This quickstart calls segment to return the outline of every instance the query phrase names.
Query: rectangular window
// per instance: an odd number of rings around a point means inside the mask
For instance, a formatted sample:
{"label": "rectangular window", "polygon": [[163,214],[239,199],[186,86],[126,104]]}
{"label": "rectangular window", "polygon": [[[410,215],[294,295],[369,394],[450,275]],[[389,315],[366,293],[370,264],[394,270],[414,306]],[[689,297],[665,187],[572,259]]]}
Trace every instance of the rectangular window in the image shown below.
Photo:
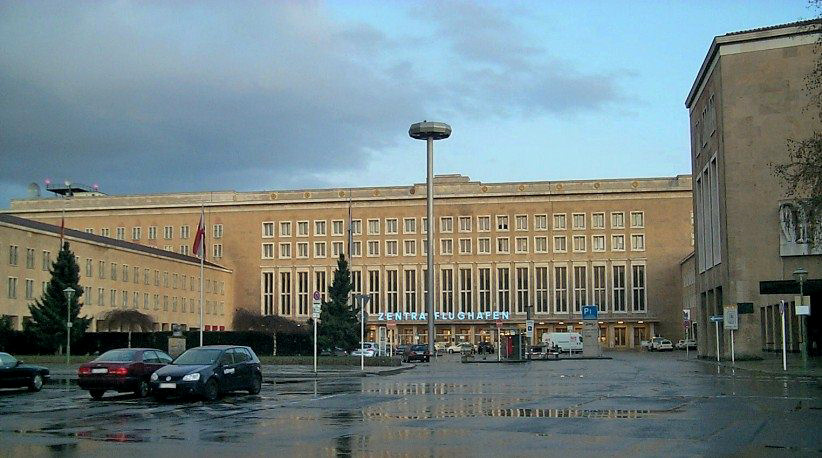
{"label": "rectangular window", "polygon": [[190,230],[188,225],[184,225],[180,227],[180,238],[183,239],[188,239],[190,235]]}
{"label": "rectangular window", "polygon": [[460,254],[471,254],[472,250],[471,238],[462,238],[460,239],[459,240],[459,250]]}
{"label": "rectangular window", "polygon": [[416,232],[416,218],[404,218],[404,233],[407,234],[415,234]]}
{"label": "rectangular window", "polygon": [[321,221],[314,221],[314,235],[317,236],[325,236],[326,234],[326,221],[325,221],[319,220]]}
{"label": "rectangular window", "polygon": [[282,259],[287,259],[291,258],[291,244],[286,242],[287,243],[280,243],[280,249],[279,258]]}
{"label": "rectangular window", "polygon": [[527,215],[515,215],[515,229],[518,231],[527,231],[528,229],[528,219]]}
{"label": "rectangular window", "polygon": [[586,225],[585,224],[585,214],[581,213],[576,213],[572,214],[572,216],[573,220],[572,221],[573,226],[572,226],[574,230],[580,230],[585,229]]}
{"label": "rectangular window", "polygon": [[368,235],[379,235],[380,233],[380,220],[378,219],[369,219],[368,222]]}
{"label": "rectangular window", "polygon": [[625,251],[625,242],[624,235],[612,235],[612,251]]}
{"label": "rectangular window", "polygon": [[591,217],[592,221],[592,228],[595,229],[603,229],[605,228],[604,217],[604,213],[593,213]]}
{"label": "rectangular window", "polygon": [[139,241],[141,237],[141,228],[139,227],[133,227],[132,230],[132,240]]}
{"label": "rectangular window", "polygon": [[272,243],[266,243],[262,244],[262,258],[265,259],[272,259],[274,256],[274,244]]}
{"label": "rectangular window", "polygon": [[496,218],[497,223],[496,225],[497,231],[507,231],[509,226],[508,220],[508,216],[506,215],[497,215]]}
{"label": "rectangular window", "polygon": [[286,316],[290,316],[292,313],[291,300],[292,302],[291,291],[291,272],[280,272],[280,315]]}
{"label": "rectangular window", "polygon": [[27,248],[26,253],[26,268],[31,269],[35,268],[34,267],[35,257],[35,250],[31,248]]}
{"label": "rectangular window", "polygon": [[625,266],[615,266],[613,268],[613,308],[614,312],[626,312],[625,281]]}
{"label": "rectangular window", "polygon": [[398,271],[389,269],[390,270],[386,270],[386,302],[387,312],[392,313],[400,312],[399,307]]}
{"label": "rectangular window", "polygon": [[497,278],[498,282],[497,286],[498,298],[498,309],[501,313],[503,311],[510,312],[510,269],[506,267],[497,267]]}
{"label": "rectangular window", "polygon": [[586,266],[574,266],[574,313],[581,313],[581,308],[583,305],[587,305],[587,270]]}
{"label": "rectangular window", "polygon": [[624,212],[611,212],[611,229],[622,229],[625,227],[624,216]]}
{"label": "rectangular window", "polygon": [[119,240],[124,240],[125,238],[125,227],[117,227],[116,230],[116,239]]}
{"label": "rectangular window", "polygon": [[309,256],[309,247],[308,242],[299,242],[296,244],[297,252],[297,258],[308,258]]}
{"label": "rectangular window", "polygon": [[110,306],[112,307],[116,307],[117,305],[117,291],[111,288],[110,293]]}
{"label": "rectangular window", "polygon": [[157,236],[157,227],[155,226],[149,226],[148,229],[148,239],[151,240],[156,240]]}
{"label": "rectangular window", "polygon": [[123,265],[122,268],[122,281],[124,282],[128,282],[129,280],[129,266],[125,265]]}
{"label": "rectangular window", "polygon": [[605,266],[599,265],[597,266],[593,266],[593,296],[594,304],[597,305],[600,312],[607,312],[606,276]]}
{"label": "rectangular window", "polygon": [[150,269],[146,268],[143,272],[143,284],[145,285],[149,285],[149,283]]}
{"label": "rectangular window", "polygon": [[452,255],[453,253],[453,240],[451,239],[440,239],[441,245],[440,253],[443,255]]}
{"label": "rectangular window", "polygon": [[631,234],[631,251],[645,251],[644,235],[642,234]]}
{"label": "rectangular window", "polygon": [[164,226],[164,239],[168,240],[173,238],[173,227],[171,226]]}
{"label": "rectangular window", "polygon": [[632,287],[633,311],[638,312],[645,312],[646,307],[645,294],[645,265],[632,265]]}
{"label": "rectangular window", "polygon": [[554,271],[554,283],[555,287],[554,292],[555,313],[568,313],[568,288],[567,267],[561,266],[555,266]]}
{"label": "rectangular window", "polygon": [[449,233],[453,232],[453,218],[451,217],[441,217],[440,220],[440,229],[441,233]]}
{"label": "rectangular window", "polygon": [[605,235],[592,235],[592,250],[595,252],[602,252],[606,250],[605,245]]}
{"label": "rectangular window", "polygon": [[371,257],[374,257],[379,256],[380,251],[379,248],[379,241],[373,240],[367,242],[368,253],[367,255]]}
{"label": "rectangular window", "polygon": [[631,221],[631,228],[644,228],[644,212],[640,211],[630,213]]}
{"label": "rectangular window", "polygon": [[480,312],[486,312],[491,311],[491,272],[490,268],[478,268],[478,304]]}
{"label": "rectangular window", "polygon": [[553,214],[553,229],[556,230],[564,230],[567,228],[566,221],[566,214]]}
{"label": "rectangular window", "polygon": [[525,313],[526,307],[530,306],[529,289],[529,269],[526,267],[518,267],[516,270],[517,279],[516,277],[517,292],[516,290],[517,300],[516,309],[518,313]]}
{"label": "rectangular window", "polygon": [[340,236],[344,235],[344,221],[340,220],[333,220],[332,223],[332,235],[335,236]]}
{"label": "rectangular window", "polygon": [[[163,283],[163,287],[169,287],[169,277],[168,272],[163,272],[163,277],[162,275]],[[208,290],[209,289],[205,290],[208,291]]]}
{"label": "rectangular window", "polygon": [[369,307],[369,314],[375,315],[381,311],[380,294],[380,271],[376,270],[368,270],[369,280],[369,290],[368,294],[370,298],[368,303]]}
{"label": "rectangular window", "polygon": [[309,234],[309,222],[307,221],[298,221],[297,224],[297,236],[302,237],[307,237]]}
{"label": "rectangular window", "polygon": [[291,222],[287,221],[283,221],[285,222],[280,222],[280,237],[290,237],[291,235]]}
{"label": "rectangular window", "polygon": [[93,236],[94,232],[94,229],[92,228],[86,228],[84,229],[85,233],[92,234]]}
{"label": "rectangular window", "polygon": [[567,252],[567,242],[565,236],[554,236],[554,247],[553,251],[557,253],[562,253]]}
{"label": "rectangular window", "polygon": [[405,240],[404,243],[404,255],[407,256],[416,256],[416,245],[415,240]]}
{"label": "rectangular window", "polygon": [[217,239],[221,238],[223,235],[223,225],[221,224],[216,224],[214,225],[213,226],[213,236],[216,240]]}
{"label": "rectangular window", "polygon": [[109,237],[110,233],[109,228],[101,228],[100,233],[101,236],[105,237]]}
{"label": "rectangular window", "polygon": [[573,237],[573,251],[576,252],[585,252],[586,250],[586,237],[584,236],[580,236],[576,235],[574,236]]}
{"label": "rectangular window", "polygon": [[398,232],[398,220],[395,218],[390,218],[385,220],[386,232],[386,234],[397,234]]}
{"label": "rectangular window", "polygon": [[470,268],[461,268],[459,271],[460,277],[459,281],[460,287],[460,311],[465,312],[473,312],[472,295],[472,272]]}
{"label": "rectangular window", "polygon": [[462,232],[471,232],[472,228],[471,227],[471,217],[469,216],[460,216],[459,219],[459,231]]}
{"label": "rectangular window", "polygon": [[344,243],[340,241],[335,241],[333,242],[332,243],[332,255],[336,258],[337,258],[342,254],[344,253]]}
{"label": "rectangular window", "polygon": [[362,233],[362,221],[358,219],[354,220],[351,220],[351,234],[354,235],[361,235]]}
{"label": "rectangular window", "polygon": [[535,253],[548,253],[547,241],[547,237],[543,236],[534,237],[534,249]]}
{"label": "rectangular window", "polygon": [[504,254],[506,254],[510,252],[509,240],[507,237],[499,237],[495,240],[497,240],[497,253]]}
{"label": "rectangular window", "polygon": [[360,257],[362,256],[361,243],[360,241],[353,241],[351,245],[351,256],[354,257]]}
{"label": "rectangular window", "polygon": [[213,257],[216,258],[221,258],[223,255],[222,244],[214,244],[213,247]]}
{"label": "rectangular window", "polygon": [[308,272],[297,272],[297,279],[298,315],[307,315],[309,312],[309,276]]}
{"label": "rectangular window", "polygon": [[129,306],[129,294],[126,290],[122,291],[122,304],[123,308],[128,308]]}
{"label": "rectangular window", "polygon": [[515,242],[516,246],[515,247],[516,253],[528,253],[528,238],[526,237],[516,237]]}
{"label": "rectangular window", "polygon": [[324,258],[327,256],[326,253],[326,242],[315,242],[314,245],[314,257],[317,258]]}
{"label": "rectangular window", "polygon": [[357,270],[351,270],[351,277],[352,293],[357,294],[363,294],[362,283],[362,275],[361,271]]}
{"label": "rectangular window", "polygon": [[319,270],[315,272],[315,291],[318,291],[320,294],[320,301],[327,301],[327,292],[326,271]]}
{"label": "rectangular window", "polygon": [[43,249],[42,256],[42,270],[45,271],[49,271],[51,264],[50,255],[50,251],[44,250]]}
{"label": "rectangular window", "polygon": [[538,266],[535,269],[535,291],[536,313],[549,313],[549,290],[548,271],[548,267]]}
{"label": "rectangular window", "polygon": [[17,295],[17,285],[18,279],[14,277],[8,277],[8,281],[7,298],[10,299],[16,299]]}
{"label": "rectangular window", "polygon": [[89,277],[93,276],[93,260],[88,258],[87,257],[85,264],[85,274],[88,278]]}
{"label": "rectangular window", "polygon": [[442,301],[440,305],[440,311],[448,313],[454,312],[453,277],[453,270],[444,268],[441,271],[441,282],[440,286],[441,290]]}
{"label": "rectangular window", "polygon": [[113,280],[117,280],[117,275],[118,267],[116,263],[111,263],[110,266],[110,279]]}
{"label": "rectangular window", "polygon": [[133,283],[138,284],[139,284],[139,278],[140,268],[135,266],[133,269]]}
{"label": "rectangular window", "polygon": [[100,279],[104,279],[105,277],[105,269],[106,265],[105,261],[99,261],[98,264],[98,275]]}
{"label": "rectangular window", "polygon": [[420,312],[417,302],[417,295],[416,270],[404,270],[405,282],[404,281],[405,292],[404,300],[405,310],[409,312]]}
{"label": "rectangular window", "polygon": [[478,253],[481,254],[489,254],[491,253],[490,242],[490,238],[479,238],[477,239],[478,243]]}
{"label": "rectangular window", "polygon": [[490,216],[479,216],[477,217],[477,221],[478,231],[481,232],[489,232],[490,230]]}
{"label": "rectangular window", "polygon": [[398,242],[395,240],[389,240],[385,242],[386,244],[386,256],[397,256],[398,254]]}
{"label": "rectangular window", "polygon": [[547,215],[544,214],[534,215],[534,230],[547,230]]}
{"label": "rectangular window", "polygon": [[274,237],[274,222],[263,222],[262,225],[262,237],[265,238],[269,238]]}
{"label": "rectangular window", "polygon": [[97,297],[97,305],[101,307],[105,305],[105,289],[103,288],[98,288]]}

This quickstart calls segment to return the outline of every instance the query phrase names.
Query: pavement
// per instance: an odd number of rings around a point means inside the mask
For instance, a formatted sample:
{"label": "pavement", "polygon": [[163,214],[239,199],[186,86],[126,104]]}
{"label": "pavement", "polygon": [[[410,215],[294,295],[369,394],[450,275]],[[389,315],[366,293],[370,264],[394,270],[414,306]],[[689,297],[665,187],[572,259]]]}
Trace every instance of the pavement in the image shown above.
{"label": "pavement", "polygon": [[[752,371],[769,374],[799,377],[810,377],[822,379],[822,358],[816,357],[809,357],[807,364],[803,363],[802,359],[800,354],[790,353],[786,354],[787,370],[783,370],[782,353],[766,352],[761,353],[762,360],[745,360],[732,362],[724,360],[718,362],[714,359],[710,358],[696,358],[696,352],[691,352],[689,360],[696,361],[711,366],[729,369]],[[682,360],[686,359],[684,353],[681,353]]]}

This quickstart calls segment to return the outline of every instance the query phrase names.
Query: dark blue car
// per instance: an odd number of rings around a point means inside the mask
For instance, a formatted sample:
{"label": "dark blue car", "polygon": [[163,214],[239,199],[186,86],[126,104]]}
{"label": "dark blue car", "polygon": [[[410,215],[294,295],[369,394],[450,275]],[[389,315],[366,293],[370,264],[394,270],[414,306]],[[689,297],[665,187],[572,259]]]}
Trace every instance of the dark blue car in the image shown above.
{"label": "dark blue car", "polygon": [[217,399],[223,393],[241,390],[246,390],[251,394],[257,394],[261,391],[262,378],[260,361],[251,348],[243,346],[220,346],[206,346],[189,349],[168,365],[161,368],[152,374],[150,381],[152,394],[156,399],[160,400],[172,395],[184,396],[193,395],[201,396],[210,401]]}

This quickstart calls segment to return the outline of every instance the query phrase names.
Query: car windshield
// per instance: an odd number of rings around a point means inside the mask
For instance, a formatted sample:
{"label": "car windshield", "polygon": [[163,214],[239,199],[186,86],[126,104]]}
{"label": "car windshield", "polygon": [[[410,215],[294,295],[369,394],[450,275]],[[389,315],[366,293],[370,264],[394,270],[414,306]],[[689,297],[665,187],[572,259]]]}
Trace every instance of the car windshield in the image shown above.
{"label": "car windshield", "polygon": [[128,362],[133,361],[136,350],[120,349],[117,350],[111,350],[104,353],[95,359],[94,358],[94,362]]}
{"label": "car windshield", "polygon": [[209,365],[213,364],[217,361],[223,350],[217,349],[192,349],[186,351],[175,360],[174,360],[173,364],[178,365]]}
{"label": "car windshield", "polygon": [[0,365],[13,365],[16,361],[16,359],[9,354],[7,353],[0,353]]}
{"label": "car windshield", "polygon": [[426,350],[426,346],[424,345],[415,345],[411,347],[412,352],[413,351],[424,351]]}

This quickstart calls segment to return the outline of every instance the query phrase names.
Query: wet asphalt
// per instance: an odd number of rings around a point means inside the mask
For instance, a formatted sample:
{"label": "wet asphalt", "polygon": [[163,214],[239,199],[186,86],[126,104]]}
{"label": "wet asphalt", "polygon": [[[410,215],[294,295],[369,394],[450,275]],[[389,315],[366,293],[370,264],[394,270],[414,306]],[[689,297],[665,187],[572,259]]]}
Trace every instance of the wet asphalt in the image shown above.
{"label": "wet asphalt", "polygon": [[808,377],[791,377],[720,368],[685,359],[683,352],[656,353],[613,352],[611,360],[542,361],[519,364],[460,364],[458,356],[447,356],[396,375],[310,380],[265,385],[260,395],[231,394],[212,404],[190,399],[159,402],[110,393],[101,401],[94,401],[75,386],[50,385],[38,393],[0,389],[0,456],[157,456],[347,456],[370,455],[433,456],[493,456],[618,455],[629,456],[822,455],[822,381]]}

